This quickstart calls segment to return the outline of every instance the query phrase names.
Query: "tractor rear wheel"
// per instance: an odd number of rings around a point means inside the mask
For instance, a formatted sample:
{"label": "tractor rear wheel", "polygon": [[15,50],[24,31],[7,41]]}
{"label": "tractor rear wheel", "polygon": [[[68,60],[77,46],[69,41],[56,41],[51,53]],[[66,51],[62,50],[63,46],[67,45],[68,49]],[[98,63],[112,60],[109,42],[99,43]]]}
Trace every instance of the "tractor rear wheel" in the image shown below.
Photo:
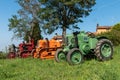
{"label": "tractor rear wheel", "polygon": [[98,60],[103,61],[111,59],[113,55],[113,45],[111,41],[107,39],[100,39],[97,44],[95,50],[95,54]]}
{"label": "tractor rear wheel", "polygon": [[74,48],[68,52],[67,56],[67,60],[70,65],[74,65],[79,64],[83,62],[83,55],[79,49],[78,48]]}
{"label": "tractor rear wheel", "polygon": [[62,49],[58,49],[55,54],[55,58],[56,62],[66,61],[64,60],[66,60],[66,56]]}

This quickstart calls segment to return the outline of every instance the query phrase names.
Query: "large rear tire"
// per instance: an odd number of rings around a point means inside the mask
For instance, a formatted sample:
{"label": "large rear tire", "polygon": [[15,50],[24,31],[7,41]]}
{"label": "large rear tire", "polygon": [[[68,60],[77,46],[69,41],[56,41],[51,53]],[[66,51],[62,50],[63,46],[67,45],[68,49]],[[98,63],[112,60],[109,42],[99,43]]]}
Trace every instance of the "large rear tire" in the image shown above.
{"label": "large rear tire", "polygon": [[66,61],[66,56],[62,49],[58,49],[55,54],[55,58],[56,62],[59,62]]}
{"label": "large rear tire", "polygon": [[107,60],[112,59],[113,53],[113,45],[111,41],[107,39],[100,39],[97,44],[95,50],[95,54],[98,60],[102,61],[106,61]]}
{"label": "large rear tire", "polygon": [[75,65],[79,64],[83,62],[83,55],[79,49],[78,48],[74,48],[70,50],[67,55],[67,60],[70,65]]}

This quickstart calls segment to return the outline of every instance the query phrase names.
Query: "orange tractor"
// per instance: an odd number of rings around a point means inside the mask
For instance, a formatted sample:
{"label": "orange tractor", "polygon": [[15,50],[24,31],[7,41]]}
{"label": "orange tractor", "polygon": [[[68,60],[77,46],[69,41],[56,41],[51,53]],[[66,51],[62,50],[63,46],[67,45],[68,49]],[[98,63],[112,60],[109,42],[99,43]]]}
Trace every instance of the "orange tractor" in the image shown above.
{"label": "orange tractor", "polygon": [[33,54],[34,59],[35,58],[46,59],[50,59],[54,58],[55,53],[57,49],[61,48],[62,41],[62,37],[58,36],[59,37],[55,37],[50,40],[47,39],[47,38],[44,40],[39,40],[37,44],[35,51],[34,49],[33,52],[32,51]]}

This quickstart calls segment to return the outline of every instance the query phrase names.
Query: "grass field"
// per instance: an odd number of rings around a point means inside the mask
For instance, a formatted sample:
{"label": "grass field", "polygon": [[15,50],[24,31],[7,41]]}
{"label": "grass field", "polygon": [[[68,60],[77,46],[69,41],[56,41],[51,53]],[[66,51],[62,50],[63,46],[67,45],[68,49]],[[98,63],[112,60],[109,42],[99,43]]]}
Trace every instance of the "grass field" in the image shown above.
{"label": "grass field", "polygon": [[1,59],[0,62],[0,80],[120,80],[120,46],[118,47],[116,47],[114,51],[114,55],[112,60],[103,62],[100,62],[94,59],[89,60],[85,60],[83,64],[73,66],[67,65],[69,64],[65,62],[61,63],[57,63],[53,60],[44,60],[28,58],[26,59],[18,59],[20,58],[14,59],[10,59],[12,60],[6,59]]}

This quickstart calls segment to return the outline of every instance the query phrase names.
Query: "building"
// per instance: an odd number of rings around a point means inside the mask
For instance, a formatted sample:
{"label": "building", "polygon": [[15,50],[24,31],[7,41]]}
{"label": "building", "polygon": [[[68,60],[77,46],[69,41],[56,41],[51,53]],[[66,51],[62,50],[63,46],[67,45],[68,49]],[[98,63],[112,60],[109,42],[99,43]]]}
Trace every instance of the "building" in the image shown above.
{"label": "building", "polygon": [[99,24],[97,24],[96,29],[95,35],[96,34],[98,34],[106,32],[111,30],[112,26],[99,26]]}

